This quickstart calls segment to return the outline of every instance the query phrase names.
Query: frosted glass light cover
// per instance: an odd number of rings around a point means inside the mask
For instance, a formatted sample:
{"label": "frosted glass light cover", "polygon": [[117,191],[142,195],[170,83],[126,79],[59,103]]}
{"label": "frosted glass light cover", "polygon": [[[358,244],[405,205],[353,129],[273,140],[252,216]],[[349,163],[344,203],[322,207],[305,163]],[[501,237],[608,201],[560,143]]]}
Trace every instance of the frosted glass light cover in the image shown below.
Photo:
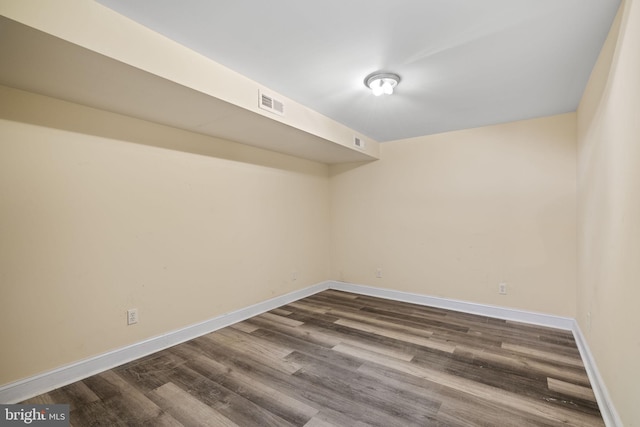
{"label": "frosted glass light cover", "polygon": [[368,76],[365,80],[365,85],[372,90],[373,95],[378,96],[385,94],[389,95],[393,93],[394,87],[398,84],[400,80],[399,76],[395,74],[385,73],[375,73]]}

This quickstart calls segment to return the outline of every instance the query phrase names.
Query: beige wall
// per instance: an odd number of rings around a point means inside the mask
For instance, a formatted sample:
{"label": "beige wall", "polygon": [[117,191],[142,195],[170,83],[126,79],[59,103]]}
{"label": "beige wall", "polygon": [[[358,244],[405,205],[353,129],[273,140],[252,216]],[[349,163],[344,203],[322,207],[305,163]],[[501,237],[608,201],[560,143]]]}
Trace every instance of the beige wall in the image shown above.
{"label": "beige wall", "polygon": [[[640,341],[637,337],[640,266],[640,9],[637,0],[626,0],[596,67],[577,113],[570,114],[393,142],[381,145],[381,161],[360,165],[327,166],[22,92],[0,86],[0,360],[0,385],[151,337],[330,278],[424,294],[577,317],[625,426],[640,425],[637,401],[640,394]],[[255,88],[240,77],[126,20],[96,3],[78,0],[59,3],[12,0],[0,5],[5,16],[192,87],[241,103],[254,101]],[[125,323],[125,309],[139,308],[141,323],[128,328]],[[232,84],[214,88],[210,70],[225,76]],[[497,283],[504,281],[510,288],[507,296],[497,295]],[[199,66],[176,68],[177,56]],[[55,13],[62,7],[76,13]]]}
{"label": "beige wall", "polygon": [[[336,279],[392,289],[574,317],[576,309],[576,169],[575,113],[551,117],[467,130],[381,144],[381,160],[365,165],[341,165],[331,167],[332,221],[332,273]],[[508,295],[497,295],[498,282],[508,283]],[[376,278],[376,268],[382,268],[382,278]]]}
{"label": "beige wall", "polygon": [[640,5],[637,0],[627,0],[623,5],[592,75],[578,110],[578,198],[579,214],[578,228],[579,276],[578,321],[625,427],[640,426],[640,332],[640,311],[637,304],[640,299]]}
{"label": "beige wall", "polygon": [[[346,126],[263,86],[232,70],[92,0],[1,0],[0,5],[0,15],[63,40],[101,54],[116,61],[170,81],[245,109],[349,148],[353,146],[354,131]],[[76,97],[67,98],[59,94],[57,88],[74,84],[65,73],[53,75],[51,81],[45,76],[27,69],[23,71],[26,80],[16,86],[70,100],[77,101]],[[258,108],[258,89],[275,96],[286,105],[287,115],[279,116]],[[213,131],[219,118],[212,112],[211,116],[197,118],[199,128]],[[375,158],[378,154],[378,143],[363,135],[359,135],[366,143],[363,151]],[[109,99],[112,94],[103,94],[105,100],[91,105],[110,110],[109,106],[122,105],[122,100],[115,101]],[[150,80],[138,79],[134,83],[137,90],[157,90]],[[163,105],[157,105],[157,111],[140,116],[145,118],[163,115]],[[95,64],[85,62],[77,65],[86,67],[90,74]],[[192,125],[191,118],[182,117],[179,121]],[[21,40],[13,40],[14,46],[20,46]],[[112,77],[117,82],[121,75],[117,73]],[[132,98],[131,103],[137,106],[139,100]],[[66,58],[69,52],[64,50],[61,55]],[[140,92],[133,90],[129,96],[133,96]],[[10,60],[5,66],[12,69]]]}
{"label": "beige wall", "polygon": [[[148,338],[326,280],[328,276],[329,191],[327,166],[104,112],[0,86],[0,340],[0,385]],[[127,327],[125,313],[128,308],[139,308],[140,324]]]}

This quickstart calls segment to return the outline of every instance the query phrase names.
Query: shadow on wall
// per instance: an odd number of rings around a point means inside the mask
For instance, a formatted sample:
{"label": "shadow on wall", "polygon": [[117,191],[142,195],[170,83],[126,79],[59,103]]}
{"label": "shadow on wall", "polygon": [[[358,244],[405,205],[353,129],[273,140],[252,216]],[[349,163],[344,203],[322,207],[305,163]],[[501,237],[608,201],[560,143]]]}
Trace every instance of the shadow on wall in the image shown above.
{"label": "shadow on wall", "polygon": [[122,141],[217,158],[299,173],[327,176],[327,165],[238,143],[109,112],[41,95],[0,85],[0,97],[4,100],[0,105],[0,119],[8,120]]}

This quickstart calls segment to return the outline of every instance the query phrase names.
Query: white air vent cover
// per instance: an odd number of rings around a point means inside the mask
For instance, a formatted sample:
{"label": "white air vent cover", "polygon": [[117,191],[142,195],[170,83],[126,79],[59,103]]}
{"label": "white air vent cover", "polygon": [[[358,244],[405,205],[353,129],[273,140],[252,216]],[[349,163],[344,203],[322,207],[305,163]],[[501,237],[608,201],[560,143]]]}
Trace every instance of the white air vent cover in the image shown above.
{"label": "white air vent cover", "polygon": [[353,140],[354,144],[354,146],[358,148],[363,149],[365,148],[365,141],[363,141],[360,137],[354,136]]}
{"label": "white air vent cover", "polygon": [[283,102],[259,90],[259,106],[260,108],[271,112],[280,115],[284,115],[284,106]]}

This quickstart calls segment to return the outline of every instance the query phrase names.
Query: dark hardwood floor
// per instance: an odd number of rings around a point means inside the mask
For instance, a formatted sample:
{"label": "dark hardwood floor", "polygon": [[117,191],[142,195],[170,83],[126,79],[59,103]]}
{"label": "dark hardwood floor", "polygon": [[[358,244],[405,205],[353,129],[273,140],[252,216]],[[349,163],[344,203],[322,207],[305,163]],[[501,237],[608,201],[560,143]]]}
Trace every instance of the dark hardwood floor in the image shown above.
{"label": "dark hardwood floor", "polygon": [[23,403],[70,403],[72,426],[116,425],[179,426],[369,426],[604,426],[575,342],[570,332],[335,291],[325,291],[315,295],[34,398]]}

